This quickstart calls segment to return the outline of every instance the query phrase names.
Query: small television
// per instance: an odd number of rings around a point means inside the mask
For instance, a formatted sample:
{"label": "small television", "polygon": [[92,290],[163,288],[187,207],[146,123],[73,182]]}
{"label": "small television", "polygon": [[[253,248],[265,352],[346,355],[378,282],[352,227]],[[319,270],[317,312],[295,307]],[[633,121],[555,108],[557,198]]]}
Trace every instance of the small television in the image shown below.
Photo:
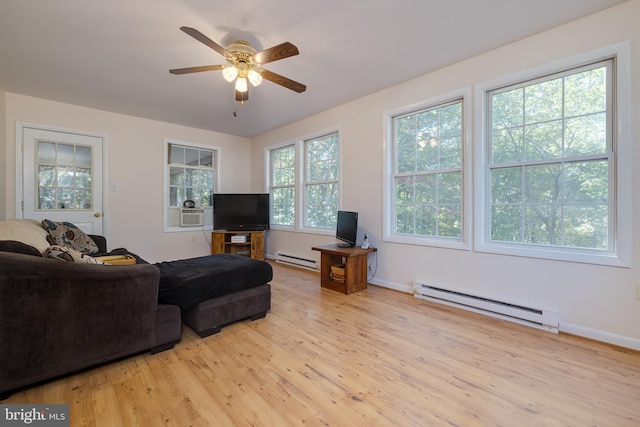
{"label": "small television", "polygon": [[270,213],[269,194],[255,193],[256,194],[244,193],[213,194],[213,224],[214,230],[243,231],[261,231],[269,229],[270,221]]}
{"label": "small television", "polygon": [[358,212],[342,211],[338,211],[337,215],[336,238],[346,243],[338,245],[341,247],[354,247],[356,244],[356,240],[358,228]]}

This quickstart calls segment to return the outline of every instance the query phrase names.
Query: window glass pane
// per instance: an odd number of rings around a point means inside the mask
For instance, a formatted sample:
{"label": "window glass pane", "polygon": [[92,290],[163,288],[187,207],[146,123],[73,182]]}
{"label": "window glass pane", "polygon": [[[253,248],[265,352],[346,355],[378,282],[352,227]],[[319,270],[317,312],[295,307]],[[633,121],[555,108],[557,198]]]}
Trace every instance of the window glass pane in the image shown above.
{"label": "window glass pane", "polygon": [[55,171],[55,167],[51,166],[38,166],[38,186],[55,186],[55,177],[56,179]]}
{"label": "window glass pane", "polygon": [[76,161],[75,163],[77,167],[91,168],[91,147],[76,146]]}
{"label": "window glass pane", "polygon": [[55,188],[48,187],[46,188],[40,187],[38,190],[38,209],[56,209],[56,202],[55,195],[56,191]]}
{"label": "window glass pane", "polygon": [[91,188],[91,170],[89,169],[78,168],[76,171],[76,184],[78,187]]}
{"label": "window glass pane", "polygon": [[199,166],[199,150],[187,148],[186,147],[184,151],[185,159],[184,164],[191,166]]}
{"label": "window glass pane", "polygon": [[337,135],[333,135],[327,137],[306,142],[306,151],[307,159],[306,163],[307,173],[307,182],[328,181],[337,180],[339,171],[338,158],[338,139]]}
{"label": "window glass pane", "polygon": [[67,165],[72,166],[74,163],[74,146],[65,144],[57,144],[57,163],[60,165]]}
{"label": "window glass pane", "polygon": [[74,187],[74,171],[73,167],[57,167],[57,185],[63,187]]}
{"label": "window glass pane", "polygon": [[39,141],[38,144],[38,163],[43,164],[54,165],[55,163],[56,152],[56,147],[54,143],[51,143]]}
{"label": "window glass pane", "polygon": [[69,188],[57,188],[57,204],[58,209],[71,209],[73,206],[73,189]]}
{"label": "window glass pane", "polygon": [[568,203],[581,203],[600,204],[607,205],[608,201],[608,162],[605,160],[593,160],[595,161],[573,162],[565,165],[564,189],[564,201]]}
{"label": "window glass pane", "polygon": [[[402,117],[395,119],[395,129],[396,171],[400,173],[416,171],[416,159],[417,155],[416,150],[416,114],[410,116]],[[422,139],[423,135],[420,133],[420,146],[426,146],[426,140]]]}
{"label": "window glass pane", "polygon": [[338,183],[332,184],[311,185],[307,186],[306,191],[305,210],[306,208],[305,223],[305,227],[330,228],[335,228],[337,218],[338,196],[339,198]]}
{"label": "window glass pane", "polygon": [[213,165],[213,153],[210,151],[202,150],[199,152],[200,156],[200,166],[212,167]]}
{"label": "window glass pane", "polygon": [[566,100],[565,109],[565,115],[569,117],[578,116],[596,113],[601,113],[606,111],[607,88],[606,75],[606,67],[601,67],[570,75],[565,78],[565,96]]}
{"label": "window glass pane", "polygon": [[186,177],[185,179],[186,174],[185,169],[181,167],[176,167],[172,166],[171,168],[170,166],[170,185],[184,185],[186,181]]}
{"label": "window glass pane", "polygon": [[525,127],[525,156],[527,160],[539,160],[556,159],[563,156],[562,147],[563,143],[562,138],[562,121],[549,122],[536,124]]}
{"label": "window glass pane", "polygon": [[182,147],[174,145],[170,145],[170,156],[169,163],[174,164],[185,164],[185,149]]}
{"label": "window glass pane", "polygon": [[272,224],[291,226],[293,226],[295,222],[295,212],[294,208],[295,204],[295,191],[293,187],[287,187],[283,188],[276,188],[272,189],[271,197],[272,211],[272,218],[271,220]]}
{"label": "window glass pane", "polygon": [[91,189],[79,189],[75,191],[75,195],[74,208],[77,209],[92,209],[91,196]]}
{"label": "window glass pane", "polygon": [[606,113],[597,113],[584,116],[571,118],[565,121],[565,153],[567,157],[596,154],[602,154],[606,152]]}
{"label": "window glass pane", "polygon": [[293,185],[295,182],[295,146],[289,146],[287,147],[272,151],[272,186],[278,186]]}

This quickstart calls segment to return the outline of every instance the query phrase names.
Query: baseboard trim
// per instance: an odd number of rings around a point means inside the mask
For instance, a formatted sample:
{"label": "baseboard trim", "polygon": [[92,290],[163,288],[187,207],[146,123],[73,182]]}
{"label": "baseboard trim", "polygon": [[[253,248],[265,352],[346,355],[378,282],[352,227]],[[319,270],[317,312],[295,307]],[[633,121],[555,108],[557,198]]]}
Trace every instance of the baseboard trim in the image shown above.
{"label": "baseboard trim", "polygon": [[628,348],[633,350],[640,351],[640,340],[603,331],[585,327],[582,326],[564,322],[560,322],[558,331],[610,344],[621,347]]}

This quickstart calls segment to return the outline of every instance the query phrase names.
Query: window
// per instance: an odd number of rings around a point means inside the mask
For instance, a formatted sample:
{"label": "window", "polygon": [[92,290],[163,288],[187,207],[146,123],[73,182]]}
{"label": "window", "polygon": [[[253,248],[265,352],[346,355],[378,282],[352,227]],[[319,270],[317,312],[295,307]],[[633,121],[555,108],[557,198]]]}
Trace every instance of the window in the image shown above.
{"label": "window", "polygon": [[271,150],[270,155],[271,175],[270,179],[271,187],[270,191],[271,197],[271,225],[289,226],[292,227],[295,225],[295,179],[296,175],[295,160],[295,145],[290,145],[276,149]]}
{"label": "window", "polygon": [[71,209],[82,210],[92,210],[92,147],[44,141],[37,141],[37,176],[38,191],[37,210]]}
{"label": "window", "polygon": [[269,169],[269,183],[271,199],[271,226],[280,227],[324,233],[328,230],[334,231],[340,196],[339,132],[332,132],[321,136],[298,140],[293,143],[268,149]]}
{"label": "window", "polygon": [[[187,200],[193,200],[197,208],[204,209],[204,226],[211,228],[213,219],[212,208],[213,195],[215,191],[217,178],[218,149],[208,146],[200,146],[195,144],[169,140],[165,140],[165,217],[164,227],[165,231],[185,231],[185,228],[180,226],[183,203]],[[191,225],[188,230],[194,230]]]}
{"label": "window", "polygon": [[463,232],[463,99],[458,99],[391,117],[391,157],[390,183],[387,190],[390,208],[387,236],[393,240],[403,236],[415,238],[412,243],[425,244],[450,239],[461,240]]}
{"label": "window", "polygon": [[557,250],[576,249],[593,251],[612,252],[614,245],[615,208],[614,201],[614,147],[612,134],[613,122],[613,59],[537,79],[496,89],[487,93],[487,193],[489,201],[486,212],[488,216],[486,239],[491,242],[553,248]]}
{"label": "window", "polygon": [[335,229],[339,202],[339,165],[338,134],[334,133],[323,137],[311,139],[304,142],[305,148],[305,206],[304,227]]}
{"label": "window", "polygon": [[195,200],[196,206],[209,207],[212,205],[212,197],[214,186],[214,151],[209,149],[204,149],[182,146],[173,144],[169,144],[169,152],[168,156],[169,170],[169,206],[182,206],[185,200]]}

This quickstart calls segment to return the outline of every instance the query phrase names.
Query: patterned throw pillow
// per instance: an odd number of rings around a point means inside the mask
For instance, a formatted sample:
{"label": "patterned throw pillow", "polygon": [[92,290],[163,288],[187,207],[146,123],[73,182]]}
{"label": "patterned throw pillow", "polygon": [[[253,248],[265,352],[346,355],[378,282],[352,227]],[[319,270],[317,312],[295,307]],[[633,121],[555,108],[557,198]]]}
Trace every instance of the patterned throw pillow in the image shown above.
{"label": "patterned throw pillow", "polygon": [[46,219],[41,221],[43,228],[48,232],[51,239],[51,245],[68,246],[85,254],[90,254],[97,253],[99,249],[93,240],[88,235],[73,224],[69,222],[56,222]]}
{"label": "patterned throw pillow", "polygon": [[45,257],[50,258],[58,259],[63,261],[79,263],[96,264],[104,264],[104,262],[90,256],[82,253],[67,246],[63,246],[53,245],[46,249],[44,255]]}

